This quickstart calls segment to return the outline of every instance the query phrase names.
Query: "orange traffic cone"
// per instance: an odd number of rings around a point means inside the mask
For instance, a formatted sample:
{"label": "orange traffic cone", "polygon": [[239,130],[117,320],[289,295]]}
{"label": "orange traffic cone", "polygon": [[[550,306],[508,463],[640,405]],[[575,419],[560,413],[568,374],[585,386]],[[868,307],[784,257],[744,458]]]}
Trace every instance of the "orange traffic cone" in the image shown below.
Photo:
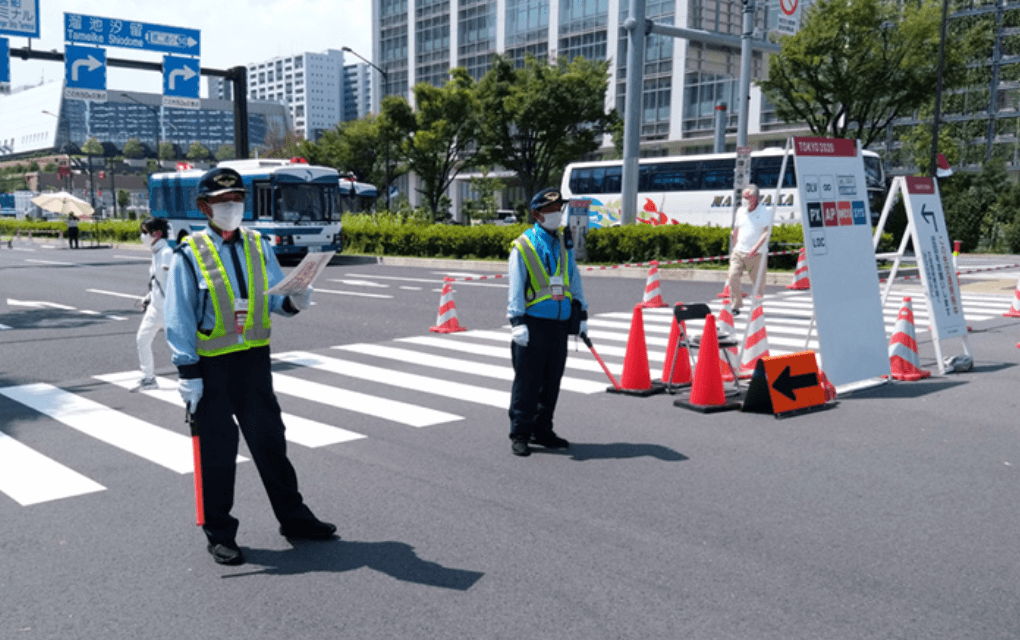
{"label": "orange traffic cone", "polygon": [[[717,325],[718,327],[718,334],[723,335],[735,336],[736,332],[729,299],[723,300],[723,306],[720,311]],[[731,367],[726,359],[720,357],[720,363],[722,378],[724,382],[730,382],[734,380],[734,375]],[[736,347],[727,347],[727,351],[733,355],[733,359],[735,362],[738,352]]]}
{"label": "orange traffic cone", "polygon": [[667,306],[662,297],[660,286],[660,280],[658,272],[658,261],[651,261],[649,270],[646,281],[643,300],[641,306],[645,308],[659,308]]}
{"label": "orange traffic cone", "polygon": [[1013,301],[1011,307],[1007,312],[1002,315],[1005,317],[1020,317],[1020,279],[1015,289]]}
{"label": "orange traffic cone", "polygon": [[[663,383],[672,386],[683,386],[691,384],[692,376],[689,353],[687,348],[682,346],[677,351],[677,346],[681,332],[686,333],[686,327],[673,318],[661,379]],[[672,376],[669,375],[672,368]]]}
{"label": "orange traffic cone", "polygon": [[806,256],[806,249],[802,247],[799,253],[794,276],[794,282],[785,288],[792,290],[803,290],[810,289],[810,281],[808,273],[808,268]]}
{"label": "orange traffic cone", "polygon": [[758,360],[763,357],[770,356],[764,317],[764,306],[759,304],[752,312],[750,322],[750,327],[746,341],[740,368],[740,378],[749,378],[753,373]]}
{"label": "orange traffic cone", "polygon": [[714,315],[708,314],[706,318],[689,398],[674,400],[674,405],[688,408],[706,413],[739,408],[740,403],[727,403],[720,372],[718,342]]}
{"label": "orange traffic cone", "polygon": [[456,307],[454,299],[452,283],[455,279],[448,277],[444,277],[444,285],[441,294],[441,298],[437,318],[437,325],[430,327],[430,332],[448,333],[457,332],[466,330],[466,328],[460,325],[458,321]]}
{"label": "orange traffic cone", "polygon": [[902,306],[895,324],[888,351],[890,360],[892,379],[908,381],[915,381],[929,377],[931,372],[920,368],[920,364],[915,337],[914,320],[911,297],[904,297]]}
{"label": "orange traffic cone", "polygon": [[619,388],[613,387],[606,388],[608,392],[642,396],[648,396],[665,391],[662,384],[652,385],[643,321],[642,307],[639,302],[634,307],[623,369]]}
{"label": "orange traffic cone", "polygon": [[834,385],[830,382],[825,374],[823,370],[819,370],[819,383],[822,387],[825,393],[826,402],[830,402],[836,400],[837,396],[837,391]]}
{"label": "orange traffic cone", "polygon": [[[729,299],[731,298],[729,284],[728,286],[728,282],[724,287],[723,293],[717,294],[717,298],[722,298]],[[742,293],[742,297],[746,297],[749,295],[746,293]]]}

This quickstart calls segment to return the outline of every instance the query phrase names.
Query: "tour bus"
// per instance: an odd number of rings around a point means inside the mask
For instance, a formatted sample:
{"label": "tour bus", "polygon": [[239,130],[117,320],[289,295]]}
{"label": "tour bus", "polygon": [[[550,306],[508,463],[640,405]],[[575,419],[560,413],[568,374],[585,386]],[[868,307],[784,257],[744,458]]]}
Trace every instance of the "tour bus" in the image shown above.
{"label": "tour bus", "polygon": [[[638,200],[637,222],[654,225],[683,223],[701,226],[729,227],[732,223],[733,188],[736,154],[731,153],[645,158],[639,159]],[[564,198],[582,198],[591,200],[589,226],[595,228],[619,225],[621,220],[622,160],[574,162],[565,168],[561,190]],[[754,151],[751,156],[750,182],[759,186],[762,205],[771,208],[785,149],[777,147]],[[885,200],[886,188],[884,171],[880,157],[876,153],[865,150],[863,156],[872,223],[876,223]],[[777,223],[800,222],[799,207],[795,205],[796,179],[792,154],[788,159],[775,213]]]}
{"label": "tour bus", "polygon": [[[362,210],[374,200],[374,186],[343,179],[334,168],[309,165],[303,158],[234,160],[221,162],[216,166],[233,168],[241,175],[247,190],[243,224],[258,231],[269,240],[278,256],[300,257],[310,250],[340,252],[342,248],[341,216],[345,211]],[[174,244],[188,234],[206,227],[206,219],[196,205],[197,185],[205,172],[181,163],[175,172],[154,173],[149,178],[150,209],[153,216],[166,218],[170,226],[169,241]]]}

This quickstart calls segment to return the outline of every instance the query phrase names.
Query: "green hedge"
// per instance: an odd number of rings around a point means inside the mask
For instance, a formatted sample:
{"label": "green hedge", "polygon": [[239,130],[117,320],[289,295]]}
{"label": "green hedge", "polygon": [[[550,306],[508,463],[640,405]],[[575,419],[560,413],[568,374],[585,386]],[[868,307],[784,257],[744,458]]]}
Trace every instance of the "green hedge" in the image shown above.
{"label": "green hedge", "polygon": [[[423,257],[494,259],[506,260],[512,241],[529,227],[523,224],[508,226],[483,225],[471,227],[432,224],[417,217],[383,213],[374,215],[346,215],[343,220],[345,250],[355,253]],[[668,225],[660,226],[636,225],[592,230],[587,237],[588,262],[614,264],[655,260],[667,261],[727,254],[729,229],[683,225]],[[780,225],[773,230],[772,250],[795,249],[802,243],[801,227],[797,225]],[[797,255],[770,258],[770,268],[795,268]]]}
{"label": "green hedge", "polygon": [[[103,220],[98,222],[88,221],[80,221],[79,226],[81,232],[88,232],[91,237],[97,237],[99,241],[120,243],[129,242],[138,242],[140,230],[139,221],[123,220]],[[24,235],[29,231],[38,231],[42,230],[59,231],[62,237],[67,228],[66,221],[39,221],[0,219],[0,235],[9,236],[20,230]]]}

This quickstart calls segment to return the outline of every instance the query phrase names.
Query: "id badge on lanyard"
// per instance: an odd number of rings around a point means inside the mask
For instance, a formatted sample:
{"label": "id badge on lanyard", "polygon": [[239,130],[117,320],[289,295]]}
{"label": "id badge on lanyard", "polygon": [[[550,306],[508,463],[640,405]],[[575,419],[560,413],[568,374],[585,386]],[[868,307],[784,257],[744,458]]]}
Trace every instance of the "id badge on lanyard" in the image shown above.
{"label": "id badge on lanyard", "polygon": [[553,300],[559,301],[565,299],[565,293],[564,280],[562,276],[550,276],[550,288]]}
{"label": "id badge on lanyard", "polygon": [[237,298],[234,302],[235,331],[239,335],[243,334],[249,308],[248,299]]}

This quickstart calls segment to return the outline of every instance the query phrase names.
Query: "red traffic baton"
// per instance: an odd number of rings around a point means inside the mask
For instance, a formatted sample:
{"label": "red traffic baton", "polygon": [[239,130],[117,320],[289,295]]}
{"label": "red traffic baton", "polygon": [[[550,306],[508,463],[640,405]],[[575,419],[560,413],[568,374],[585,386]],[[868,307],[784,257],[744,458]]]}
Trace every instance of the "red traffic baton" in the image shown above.
{"label": "red traffic baton", "polygon": [[586,333],[579,333],[580,337],[589,349],[608,377],[616,390],[620,390],[621,388],[619,384],[610,371],[602,359],[597,353],[592,342]]}
{"label": "red traffic baton", "polygon": [[203,487],[201,465],[201,452],[198,423],[194,416],[191,412],[186,410],[186,420],[189,425],[192,437],[193,451],[194,477],[194,485],[196,512],[196,522],[197,526],[203,526],[205,523],[204,514]]}

